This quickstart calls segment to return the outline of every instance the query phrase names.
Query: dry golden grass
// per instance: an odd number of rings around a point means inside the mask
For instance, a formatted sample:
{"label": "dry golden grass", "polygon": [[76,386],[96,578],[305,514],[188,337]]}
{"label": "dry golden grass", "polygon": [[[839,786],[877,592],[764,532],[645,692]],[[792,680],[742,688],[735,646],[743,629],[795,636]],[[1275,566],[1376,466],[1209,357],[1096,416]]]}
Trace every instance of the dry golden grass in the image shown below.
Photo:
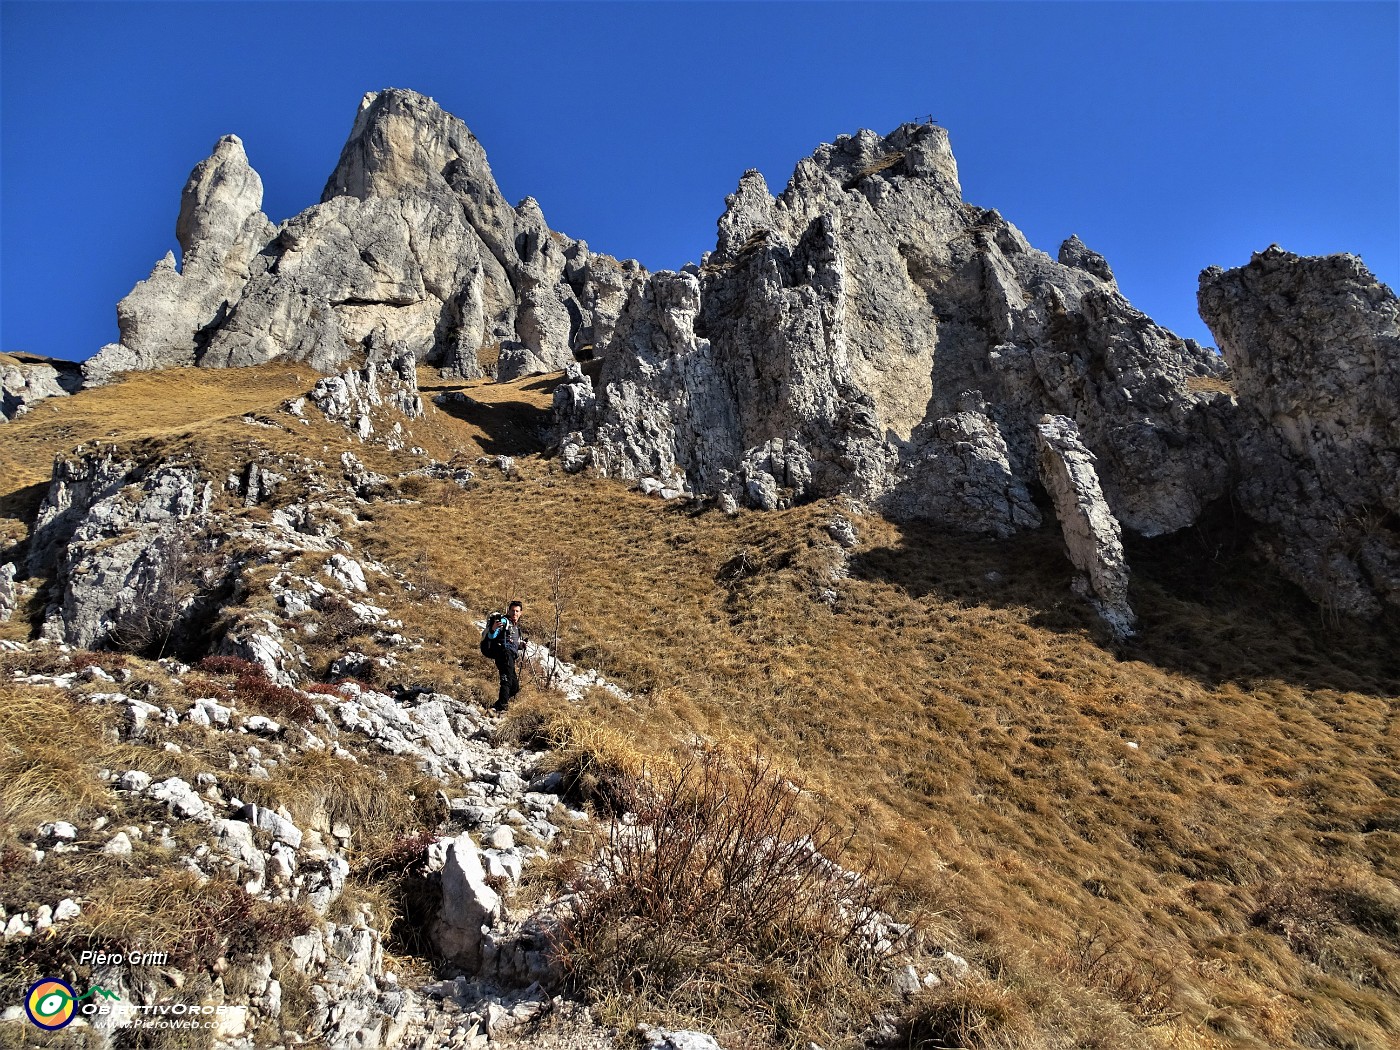
{"label": "dry golden grass", "polygon": [[855,175],[854,179],[858,180],[891,168],[902,162],[905,156],[904,151],[891,151],[891,152],[865,166]]}
{"label": "dry golden grass", "polygon": [[[769,753],[899,869],[908,901],[941,913],[958,934],[949,945],[974,961],[992,982],[928,1004],[938,1024],[1014,1011],[957,1036],[979,1046],[1389,1047],[1400,1024],[1400,776],[1400,644],[1395,615],[1371,627],[1328,624],[1293,590],[1242,557],[1228,528],[1209,522],[1185,536],[1130,546],[1141,639],[1115,646],[1068,590],[1070,570],[1053,528],[997,543],[867,519],[834,607],[818,600],[838,555],[823,529],[833,505],[733,518],[645,499],[611,482],[568,476],[536,452],[554,377],[507,385],[449,384],[423,373],[424,395],[461,388],[474,402],[434,409],[410,427],[411,441],[479,472],[470,493],[418,487],[410,504],[371,503],[343,538],[409,577],[413,591],[386,582],[381,601],[427,642],[415,674],[478,700],[494,696],[494,671],[476,651],[477,629],[445,600],[456,595],[480,615],[520,595],[527,625],[546,622],[551,569],[570,551],[576,564],[560,642],[565,659],[601,670],[634,694],[626,704],[597,689],[577,705],[528,685],[516,722],[565,745],[564,768],[601,769],[701,739]],[[212,386],[206,408],[181,408],[180,383],[228,384],[260,414],[311,384],[273,369],[127,380],[169,386],[168,405],[144,404],[111,434],[122,386],[87,393],[7,426],[4,513],[14,515],[64,440],[154,441],[209,463],[234,466],[257,449],[334,461],[346,449],[390,476],[413,462],[320,425],[272,431],[243,425]],[[1114,946],[1107,961],[1075,951],[1086,936]],[[476,459],[503,454],[519,457],[511,478]],[[1159,1008],[1153,981],[1170,972],[1170,1001]]]}
{"label": "dry golden grass", "polygon": [[[1397,945],[1382,921],[1333,927],[1360,977],[1341,988],[1252,917],[1269,887],[1339,853],[1381,880],[1396,878],[1396,768],[1400,744],[1391,710],[1400,681],[1393,619],[1372,628],[1327,629],[1289,587],[1194,537],[1138,548],[1134,601],[1143,619],[1143,641],[1115,648],[1068,590],[1069,569],[1052,530],[997,544],[863,519],[864,540],[835,609],[816,600],[834,553],[823,528],[830,506],[730,519],[646,500],[611,483],[560,476],[549,461],[525,461],[518,482],[486,475],[471,499],[457,508],[379,507],[365,541],[390,563],[418,557],[480,611],[523,593],[527,622],[548,618],[541,601],[562,537],[580,556],[574,606],[563,627],[564,658],[601,669],[636,694],[627,706],[598,691],[576,706],[537,693],[535,719],[605,727],[622,751],[666,749],[690,735],[751,742],[790,766],[890,857],[910,860],[910,893],[955,914],[967,936],[966,951],[995,971],[1018,952],[1061,974],[1065,950],[1083,933],[1103,929],[1121,962],[1073,977],[1117,1006],[1143,1042],[1183,1045],[1381,1045],[1400,1015],[1393,984]],[[1174,974],[1171,999],[1180,1019],[1142,1029],[1143,981],[1164,965]],[[475,637],[459,642],[469,663]]]}
{"label": "dry golden grass", "polygon": [[1229,380],[1207,376],[1189,376],[1186,380],[1185,386],[1188,391],[1197,392],[1219,392],[1234,395],[1235,391]]}

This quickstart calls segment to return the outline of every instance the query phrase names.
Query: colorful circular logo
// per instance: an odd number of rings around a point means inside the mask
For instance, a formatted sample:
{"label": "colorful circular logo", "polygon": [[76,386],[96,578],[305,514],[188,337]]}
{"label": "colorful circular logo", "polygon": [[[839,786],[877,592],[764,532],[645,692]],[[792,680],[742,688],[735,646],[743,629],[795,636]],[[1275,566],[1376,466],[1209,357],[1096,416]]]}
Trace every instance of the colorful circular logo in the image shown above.
{"label": "colorful circular logo", "polygon": [[73,988],[64,981],[52,978],[43,978],[30,988],[26,997],[25,1008],[30,1020],[36,1025],[47,1030],[56,1030],[67,1026],[74,1017],[76,997]]}

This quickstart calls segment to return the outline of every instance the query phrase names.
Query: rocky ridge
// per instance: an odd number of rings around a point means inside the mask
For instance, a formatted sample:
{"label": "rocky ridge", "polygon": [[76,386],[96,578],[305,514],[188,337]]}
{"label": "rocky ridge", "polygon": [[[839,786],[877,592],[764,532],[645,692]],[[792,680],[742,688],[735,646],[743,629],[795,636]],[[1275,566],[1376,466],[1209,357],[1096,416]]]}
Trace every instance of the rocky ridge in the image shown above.
{"label": "rocky ridge", "polygon": [[867,501],[893,517],[934,519],[959,528],[1005,535],[1040,522],[1026,486],[1036,480],[1034,426],[1046,413],[1073,417],[1096,456],[1107,503],[1126,526],[1146,536],[1178,530],[1227,489],[1220,457],[1227,397],[1195,389],[1189,380],[1220,375],[1224,366],[1208,351],[1161,328],[1126,303],[1104,262],[1075,239],[1065,242],[1058,261],[1036,250],[1000,214],[965,204],[946,132],[936,126],[904,125],[888,136],[844,136],[800,162],[786,190],[775,198],[757,172],[746,173],[720,219],[717,247],[693,273],[656,274],[634,289],[604,359],[596,390],[560,394],[562,443],[592,450],[586,459],[608,475],[682,477],[691,490],[764,507],[842,492]]}
{"label": "rocky ridge", "polygon": [[[287,356],[333,372],[353,357],[381,363],[408,354],[465,377],[567,371],[553,404],[556,441],[564,468],[638,480],[660,492],[768,509],[843,493],[896,520],[918,519],[1001,537],[1041,525],[1038,421],[1048,415],[1072,419],[1093,462],[1104,510],[1126,532],[1150,538],[1190,527],[1215,503],[1232,498],[1268,530],[1261,547],[1315,598],[1342,612],[1370,615],[1396,599],[1392,398],[1354,393],[1374,374],[1378,390],[1394,372],[1393,296],[1366,273],[1335,281],[1347,262],[1292,266],[1289,288],[1214,270],[1202,276],[1201,311],[1219,331],[1224,358],[1159,326],[1125,300],[1107,260],[1072,235],[1051,258],[997,212],[966,203],[945,129],[919,124],[837,138],[802,161],[778,196],[751,170],[727,199],[714,250],[679,272],[647,273],[549,229],[533,198],[509,207],[493,180],[483,148],[463,123],[420,94],[395,88],[366,95],[320,203],[275,228],[260,211],[262,187],[237,137],[228,135],[189,177],[176,226],[184,264],[169,256],[118,307],[121,340],[83,365],[90,383],[132,368],[247,365]],[[1257,364],[1286,361],[1288,402],[1280,403]],[[1372,479],[1355,486],[1316,479],[1317,470]],[[1322,418],[1330,436],[1315,442],[1305,432]],[[1324,355],[1297,353],[1295,329],[1314,347]],[[587,375],[577,362],[602,357]]]}
{"label": "rocky ridge", "polygon": [[532,197],[511,208],[500,194],[479,142],[462,122],[416,92],[392,89],[364,96],[347,142],[319,203],[276,227],[261,213],[262,185],[237,136],[226,136],[192,173],[183,193],[177,229],[183,265],[169,253],[118,307],[120,342],[105,347],[84,365],[89,383],[107,382],[122,371],[192,364],[216,367],[251,365],[281,357],[306,361],[322,371],[334,371],[358,352],[384,357],[405,351],[468,378],[483,375],[478,353],[500,352],[496,367],[504,378],[562,368],[607,338],[629,286],[644,274],[636,264],[593,253],[586,244],[551,230]]}

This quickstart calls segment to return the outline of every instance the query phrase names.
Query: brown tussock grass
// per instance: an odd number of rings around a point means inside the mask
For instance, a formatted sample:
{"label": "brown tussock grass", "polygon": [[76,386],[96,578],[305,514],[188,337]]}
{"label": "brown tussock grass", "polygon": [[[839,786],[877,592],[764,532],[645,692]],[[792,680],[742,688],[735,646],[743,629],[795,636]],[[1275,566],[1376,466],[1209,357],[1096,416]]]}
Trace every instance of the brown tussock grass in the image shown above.
{"label": "brown tussock grass", "polygon": [[[1102,925],[1124,960],[1122,970],[1074,978],[1094,987],[1135,1026],[1131,967],[1171,966],[1177,1020],[1154,1026],[1152,1039],[1302,1045],[1303,1027],[1280,1036],[1285,1019],[1332,1012],[1334,1029],[1374,1043],[1398,1007],[1384,986],[1366,985],[1319,1008],[1307,963],[1248,920],[1256,892],[1338,850],[1380,878],[1394,878],[1397,730],[1391,711],[1399,680],[1386,623],[1374,629],[1322,627],[1292,591],[1243,560],[1138,552],[1134,602],[1145,622],[1142,641],[1116,648],[1068,591],[1069,569],[1052,530],[997,544],[862,518],[862,544],[834,610],[816,600],[832,558],[825,505],[734,519],[657,504],[604,481],[559,476],[549,461],[529,461],[519,482],[486,475],[471,499],[452,509],[378,507],[365,539],[385,561],[420,558],[478,611],[523,593],[527,623],[538,616],[559,537],[581,555],[561,645],[565,659],[598,668],[635,694],[629,705],[598,691],[570,706],[541,691],[521,697],[546,724],[551,706],[567,721],[606,727],[639,752],[666,750],[694,735],[748,741],[795,770],[881,850],[913,860],[907,880],[973,937],[966,950],[995,971],[1001,958],[1023,951],[1053,973],[1064,946]],[[1200,1028],[1220,1008],[1240,1017],[1234,1036]],[[1372,933],[1348,926],[1373,959],[1394,952]],[[458,642],[466,667],[473,663],[470,634]]]}
{"label": "brown tussock grass", "polygon": [[1188,376],[1185,384],[1187,391],[1198,392],[1218,392],[1234,396],[1235,392],[1232,384],[1229,380],[1211,376]]}
{"label": "brown tussock grass", "polygon": [[93,756],[110,752],[103,713],[57,693],[0,685],[0,837],[7,842],[22,833],[32,834],[41,823],[73,819],[93,809],[107,797],[108,787],[98,778]]}

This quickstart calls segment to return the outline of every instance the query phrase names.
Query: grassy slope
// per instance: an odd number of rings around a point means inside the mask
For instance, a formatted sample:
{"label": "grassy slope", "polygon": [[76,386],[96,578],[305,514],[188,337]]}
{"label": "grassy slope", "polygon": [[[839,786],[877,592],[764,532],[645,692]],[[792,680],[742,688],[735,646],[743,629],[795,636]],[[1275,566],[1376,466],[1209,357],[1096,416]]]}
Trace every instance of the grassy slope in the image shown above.
{"label": "grassy slope", "polygon": [[[553,462],[531,455],[547,412],[549,381],[469,386],[475,404],[430,413],[411,432],[437,458],[521,455],[513,480],[486,466],[470,495],[435,482],[409,492],[419,503],[371,505],[352,543],[482,610],[520,593],[536,626],[550,617],[550,578],[558,567],[568,595],[562,623],[564,657],[599,668],[637,694],[629,706],[598,692],[577,706],[537,693],[530,704],[609,724],[646,747],[669,747],[692,731],[769,750],[904,872],[911,900],[940,915],[1018,1004],[997,1023],[1006,1038],[1031,1030],[1036,1045],[1323,1046],[1386,1047],[1400,1025],[1400,736],[1393,711],[1400,680],[1396,619],[1369,628],[1327,625],[1289,588],[1200,534],[1131,551],[1143,640],[1115,649],[1068,592],[1069,569],[1052,528],[1007,542],[973,540],[867,518],[834,608],[818,600],[836,551],[824,532],[833,504],[731,518],[643,499],[614,483],[564,476]],[[284,367],[144,376],[56,403],[6,426],[0,449],[0,527],[16,539],[36,503],[50,455],[85,439],[156,441],[184,448],[227,470],[254,441],[327,459],[350,447],[372,468],[391,473],[412,464],[324,426],[273,432],[237,420],[310,386],[310,376]],[[423,608],[403,612],[440,661],[473,663],[471,629]],[[1182,1017],[1161,1026],[1154,990],[1167,981]]]}

